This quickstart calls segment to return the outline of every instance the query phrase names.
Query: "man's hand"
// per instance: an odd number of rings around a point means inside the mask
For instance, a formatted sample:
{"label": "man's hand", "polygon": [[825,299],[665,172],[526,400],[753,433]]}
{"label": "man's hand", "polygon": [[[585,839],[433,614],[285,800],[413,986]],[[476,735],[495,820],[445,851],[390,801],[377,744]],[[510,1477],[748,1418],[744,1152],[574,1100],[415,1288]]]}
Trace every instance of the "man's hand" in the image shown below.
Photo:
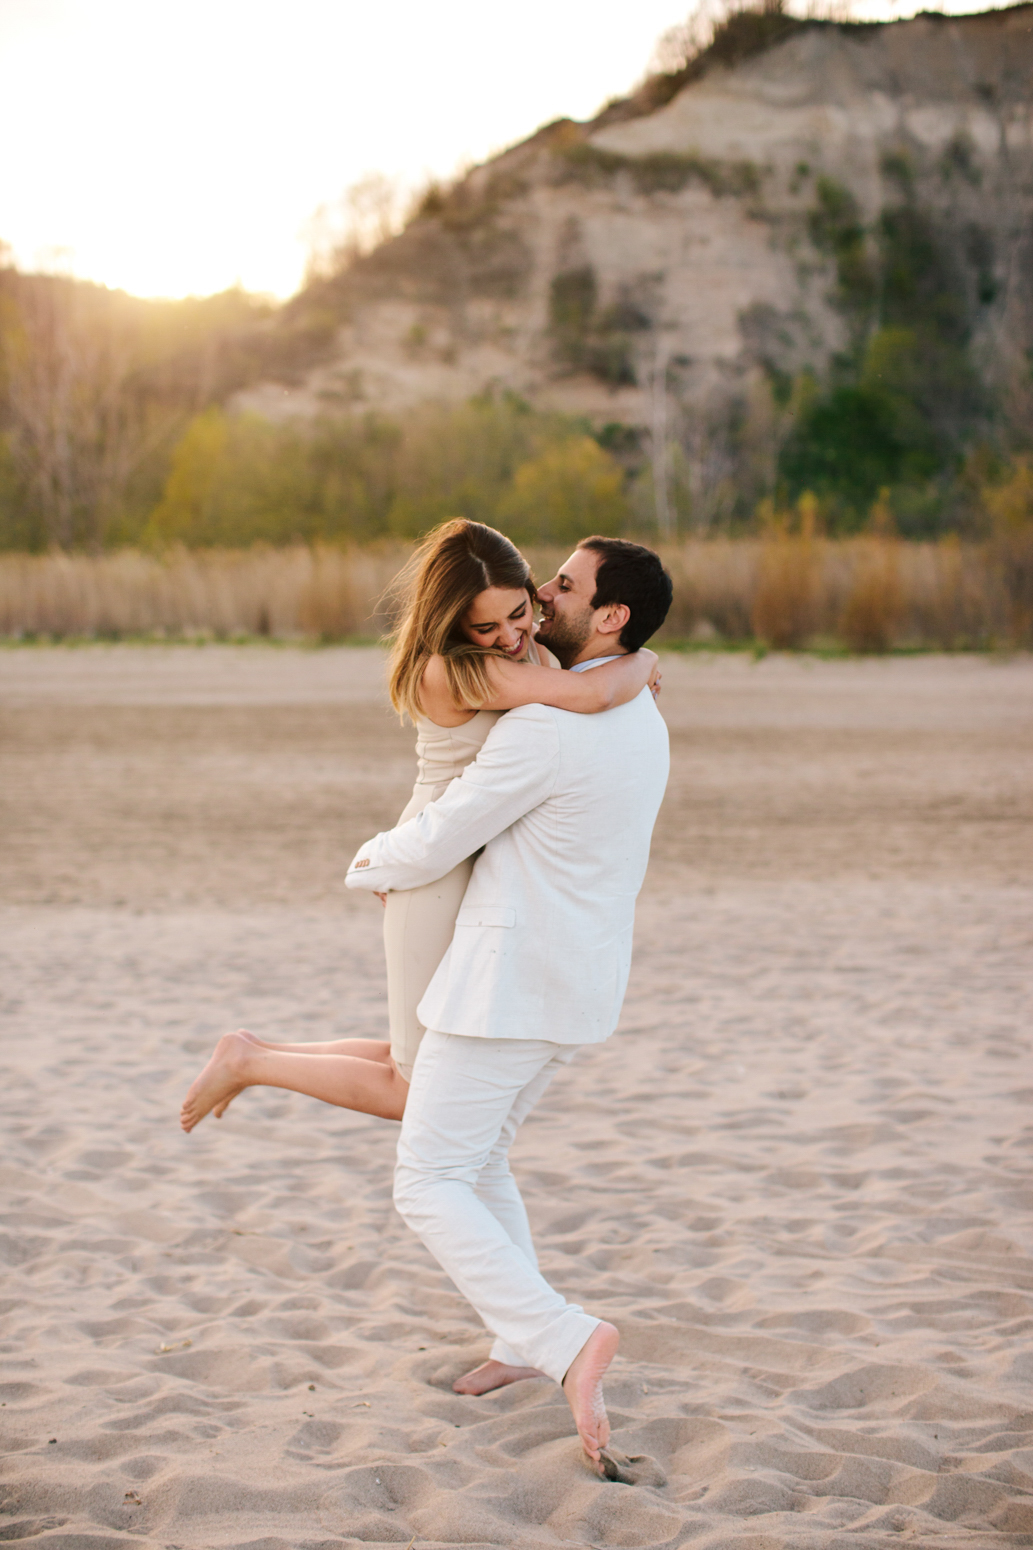
{"label": "man's hand", "polygon": [[382,905],[386,908],[387,898],[386,892],[382,892],[374,891],[377,898],[381,901]]}
{"label": "man's hand", "polygon": [[650,677],[648,681],[648,685],[655,701],[659,698],[661,687],[661,680],[662,676],[659,667],[659,657],[653,653],[649,653],[654,656],[653,668]]}

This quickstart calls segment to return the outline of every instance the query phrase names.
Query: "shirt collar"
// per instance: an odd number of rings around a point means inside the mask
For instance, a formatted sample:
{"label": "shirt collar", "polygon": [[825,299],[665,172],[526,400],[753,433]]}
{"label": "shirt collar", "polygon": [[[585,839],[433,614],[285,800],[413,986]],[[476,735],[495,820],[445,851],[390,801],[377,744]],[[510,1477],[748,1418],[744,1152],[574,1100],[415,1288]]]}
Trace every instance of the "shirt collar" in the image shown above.
{"label": "shirt collar", "polygon": [[581,672],[604,664],[616,660],[627,653],[615,653],[612,655],[594,658],[575,665],[569,670],[573,672]]}

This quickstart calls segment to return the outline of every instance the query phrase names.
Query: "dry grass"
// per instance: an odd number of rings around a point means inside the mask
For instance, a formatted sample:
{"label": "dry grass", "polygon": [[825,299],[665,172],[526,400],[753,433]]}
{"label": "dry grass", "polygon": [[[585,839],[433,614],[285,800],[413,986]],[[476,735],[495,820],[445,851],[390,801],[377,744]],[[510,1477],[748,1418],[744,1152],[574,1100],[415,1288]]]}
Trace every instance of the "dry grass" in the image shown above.
{"label": "dry grass", "polygon": [[[858,651],[880,651],[896,647],[971,648],[1033,644],[1033,538],[1018,532],[989,544],[963,544],[954,539],[918,545],[876,535],[839,541],[782,533],[757,539],[692,541],[663,551],[675,583],[675,601],[664,635],[668,640],[762,642],[776,648],[839,644]],[[318,640],[380,635],[389,622],[382,597],[408,552],[404,545],[349,550],[300,546],[284,549],[256,548],[239,551],[171,551],[162,557],[127,551],[106,555],[0,556],[0,637],[11,639],[267,637]],[[550,576],[565,554],[545,549],[527,552],[537,577]]]}
{"label": "dry grass", "polygon": [[764,539],[714,540],[683,545],[665,555],[675,581],[675,600],[665,634],[692,639],[758,640],[772,647],[799,647],[816,643],[868,652],[899,648],[964,649],[1033,644],[1029,607],[1032,542],[1013,538],[982,544],[963,544],[952,538],[935,543],[904,543],[892,537],[867,536],[838,541],[781,533]]}
{"label": "dry grass", "polygon": [[750,616],[753,636],[776,648],[787,649],[802,647],[814,635],[820,598],[818,561],[813,538],[793,535],[767,541],[760,546]]}
{"label": "dry grass", "polygon": [[161,558],[130,551],[95,557],[76,555],[0,556],[0,637],[117,638],[137,636],[198,637],[260,636],[325,640],[380,634],[387,622],[378,600],[406,557],[404,547],[347,551],[298,546],[286,549],[256,548],[237,551],[171,551]]}

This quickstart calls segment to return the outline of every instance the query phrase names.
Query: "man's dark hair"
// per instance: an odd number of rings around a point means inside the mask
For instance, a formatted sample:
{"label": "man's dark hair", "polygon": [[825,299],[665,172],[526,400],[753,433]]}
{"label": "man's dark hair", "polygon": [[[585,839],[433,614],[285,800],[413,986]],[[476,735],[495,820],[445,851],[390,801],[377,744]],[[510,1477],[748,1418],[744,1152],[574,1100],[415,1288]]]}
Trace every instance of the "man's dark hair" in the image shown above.
{"label": "man's dark hair", "polygon": [[599,556],[595,593],[591,607],[598,608],[615,603],[627,605],[631,616],[620,633],[619,644],[629,651],[636,651],[663,625],[672,602],[673,584],[658,555],[644,546],[621,539],[594,535],[581,541],[576,547],[592,551]]}

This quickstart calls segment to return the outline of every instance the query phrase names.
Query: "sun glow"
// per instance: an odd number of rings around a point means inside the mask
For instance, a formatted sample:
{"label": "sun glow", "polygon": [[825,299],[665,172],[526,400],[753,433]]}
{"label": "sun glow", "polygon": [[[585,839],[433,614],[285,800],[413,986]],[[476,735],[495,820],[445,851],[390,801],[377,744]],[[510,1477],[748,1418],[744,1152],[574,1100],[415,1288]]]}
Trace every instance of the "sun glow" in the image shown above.
{"label": "sun glow", "polygon": [[286,296],[298,286],[304,263],[304,226],[316,207],[374,168],[412,187],[531,131],[543,118],[592,113],[605,95],[626,89],[643,69],[656,34],[678,16],[677,0],[647,0],[630,15],[624,6],[526,4],[519,15],[477,3],[368,5],[340,1],[184,0],[176,5],[132,0],[9,0],[0,11],[0,135],[19,152],[4,157],[0,232],[24,267],[58,267],[142,294],[208,293],[240,281],[248,288]]}

